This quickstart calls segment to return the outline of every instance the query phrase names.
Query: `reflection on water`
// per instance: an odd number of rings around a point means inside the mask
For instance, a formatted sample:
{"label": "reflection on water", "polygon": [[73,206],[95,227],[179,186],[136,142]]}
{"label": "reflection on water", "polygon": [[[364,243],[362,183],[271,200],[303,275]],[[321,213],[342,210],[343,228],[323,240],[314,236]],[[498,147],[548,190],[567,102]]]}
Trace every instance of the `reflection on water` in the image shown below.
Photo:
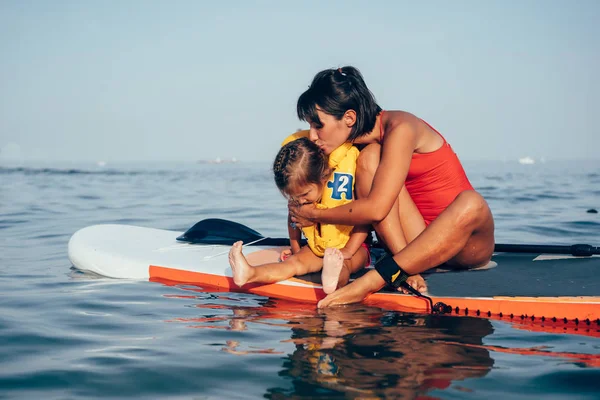
{"label": "reflection on water", "polygon": [[[454,317],[393,312],[359,304],[318,310],[311,305],[275,299],[266,299],[257,306],[223,306],[222,303],[238,300],[217,289],[171,284],[188,292],[210,293],[216,303],[202,301],[193,304],[203,316],[191,318],[174,318],[166,322],[185,323],[187,327],[198,329],[214,329],[252,333],[253,326],[287,327],[290,331],[290,338],[281,342],[293,344],[291,351],[274,348],[258,348],[240,338],[228,340],[221,351],[238,356],[257,354],[283,355],[280,376],[291,379],[292,388],[285,390],[279,387],[267,388],[267,398],[288,398],[301,393],[312,393],[311,397],[414,398],[426,395],[432,391],[450,388],[462,392],[470,392],[469,388],[459,385],[465,380],[484,377],[494,368],[494,354],[512,354],[556,358],[590,367],[600,367],[600,355],[565,352],[555,352],[543,347],[525,348],[508,348],[483,344],[485,337],[494,333],[494,327],[489,319],[472,317]],[[172,298],[197,299],[194,295],[168,295]],[[229,310],[226,314],[214,315],[215,310]]]}
{"label": "reflection on water", "polygon": [[[325,386],[330,390],[349,394],[361,393],[379,397],[413,397],[424,394],[435,388],[446,388],[454,381],[460,381],[467,378],[484,376],[494,364],[486,349],[454,346],[445,344],[444,340],[455,340],[480,344],[483,337],[492,332],[490,322],[483,319],[473,320],[426,316],[406,315],[395,313],[390,315],[378,309],[354,306],[325,310],[316,320],[306,321],[292,328],[292,337],[297,347],[282,373],[300,379],[297,383],[302,385]],[[466,329],[470,330],[468,336],[463,335]]]}
{"label": "reflection on water", "polygon": [[[319,310],[305,304],[269,299],[256,306],[222,306],[223,302],[238,301],[225,292],[184,286],[185,292],[211,293],[216,303],[203,301],[193,303],[203,316],[192,318],[175,318],[167,321],[173,323],[184,323],[188,327],[198,329],[216,329],[251,333],[255,325],[285,327],[291,331],[290,338],[283,341],[293,344],[293,349],[282,360],[280,376],[290,378],[293,384],[292,389],[283,390],[277,387],[267,389],[268,397],[283,398],[300,393],[319,393],[324,397],[361,396],[395,398],[413,398],[454,385],[454,389],[466,391],[459,383],[468,379],[485,377],[494,367],[493,353],[504,353],[556,357],[590,366],[599,366],[600,356],[563,352],[552,352],[540,348],[512,349],[484,345],[484,338],[495,331],[489,320],[482,318],[436,316],[391,312],[374,307],[355,305]],[[240,337],[235,340],[228,340],[221,350],[234,355],[264,354],[283,355],[286,351],[274,348],[257,348]],[[193,295],[181,294],[168,297],[194,299]],[[228,309],[227,313],[215,315],[215,310]]]}

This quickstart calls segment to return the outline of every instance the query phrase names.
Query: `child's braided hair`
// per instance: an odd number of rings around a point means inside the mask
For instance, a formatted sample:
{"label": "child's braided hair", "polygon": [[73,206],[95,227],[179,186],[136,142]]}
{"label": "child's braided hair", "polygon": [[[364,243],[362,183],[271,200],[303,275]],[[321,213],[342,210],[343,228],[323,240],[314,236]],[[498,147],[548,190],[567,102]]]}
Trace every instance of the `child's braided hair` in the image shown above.
{"label": "child's braided hair", "polygon": [[324,179],[328,177],[331,172],[328,163],[328,158],[322,150],[314,143],[304,136],[300,138],[288,143],[281,148],[275,158],[273,165],[274,180],[278,188],[284,195],[289,193],[290,189],[311,184],[322,184]]}

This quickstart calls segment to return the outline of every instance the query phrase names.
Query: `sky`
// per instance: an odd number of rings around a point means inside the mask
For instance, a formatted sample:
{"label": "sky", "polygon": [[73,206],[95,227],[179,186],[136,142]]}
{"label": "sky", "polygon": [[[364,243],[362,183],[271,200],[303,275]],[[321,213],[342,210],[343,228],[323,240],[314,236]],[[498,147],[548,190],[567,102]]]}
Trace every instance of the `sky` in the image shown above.
{"label": "sky", "polygon": [[193,161],[218,158],[245,161],[272,161],[284,137],[308,125],[296,117],[296,101],[319,70],[348,65],[358,67],[381,107],[387,110],[406,110],[429,122],[445,136],[462,160],[515,160],[526,155],[538,159],[600,160],[600,132],[597,119],[600,115],[600,0],[460,1],[323,1],[83,0],[1,0],[0,9],[0,161]]}

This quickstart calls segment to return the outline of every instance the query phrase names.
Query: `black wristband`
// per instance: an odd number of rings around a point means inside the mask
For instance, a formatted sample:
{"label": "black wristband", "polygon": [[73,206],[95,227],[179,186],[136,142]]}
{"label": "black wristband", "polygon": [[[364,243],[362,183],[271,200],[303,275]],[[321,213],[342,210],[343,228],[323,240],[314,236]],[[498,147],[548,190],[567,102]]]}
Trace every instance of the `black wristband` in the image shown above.
{"label": "black wristband", "polygon": [[375,269],[386,282],[393,287],[397,288],[404,282],[405,282],[410,275],[405,272],[395,261],[392,254],[388,254],[385,256],[374,265]]}

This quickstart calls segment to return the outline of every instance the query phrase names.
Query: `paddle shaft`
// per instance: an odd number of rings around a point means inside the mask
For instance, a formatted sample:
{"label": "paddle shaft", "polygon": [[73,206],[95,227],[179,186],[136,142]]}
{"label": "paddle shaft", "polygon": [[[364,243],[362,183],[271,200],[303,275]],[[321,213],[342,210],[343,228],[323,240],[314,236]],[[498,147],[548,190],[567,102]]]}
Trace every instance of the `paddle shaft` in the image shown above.
{"label": "paddle shaft", "polygon": [[[241,240],[245,242],[244,246],[255,244],[279,246],[284,246],[289,245],[289,238],[276,238],[264,237],[259,233],[237,222],[226,220],[213,218],[200,221],[176,240],[202,244],[216,244],[231,245],[236,241]],[[505,244],[495,244],[495,252],[522,253],[569,254],[575,256],[590,256],[600,254],[600,248],[585,244],[575,244],[570,246],[558,245]]]}
{"label": "paddle shaft", "polygon": [[522,253],[535,253],[558,254],[569,254],[575,256],[591,256],[600,254],[600,248],[585,244],[576,244],[568,246],[562,245],[542,245],[520,244],[495,244],[495,252]]}

